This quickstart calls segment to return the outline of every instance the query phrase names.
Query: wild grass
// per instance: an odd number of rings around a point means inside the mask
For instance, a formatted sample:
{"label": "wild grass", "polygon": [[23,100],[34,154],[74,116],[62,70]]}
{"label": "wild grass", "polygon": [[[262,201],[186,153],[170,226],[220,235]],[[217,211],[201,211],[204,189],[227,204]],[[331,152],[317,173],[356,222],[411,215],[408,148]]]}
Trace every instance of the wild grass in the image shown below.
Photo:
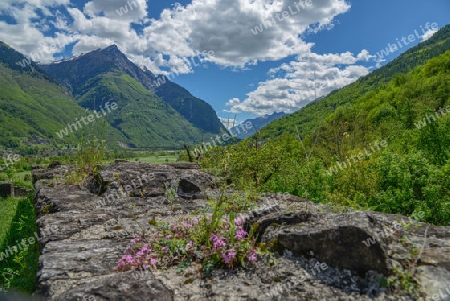
{"label": "wild grass", "polygon": [[[9,198],[1,201],[0,211],[2,216],[0,223],[3,229],[9,229],[0,231],[1,238],[0,243],[0,251],[4,251],[9,246],[15,246],[23,239],[27,239],[35,236],[36,230],[36,218],[32,198]],[[24,293],[31,293],[35,291],[36,285],[36,275],[38,270],[39,248],[38,242],[19,252],[0,261],[0,290],[7,291],[11,290],[20,291]]]}

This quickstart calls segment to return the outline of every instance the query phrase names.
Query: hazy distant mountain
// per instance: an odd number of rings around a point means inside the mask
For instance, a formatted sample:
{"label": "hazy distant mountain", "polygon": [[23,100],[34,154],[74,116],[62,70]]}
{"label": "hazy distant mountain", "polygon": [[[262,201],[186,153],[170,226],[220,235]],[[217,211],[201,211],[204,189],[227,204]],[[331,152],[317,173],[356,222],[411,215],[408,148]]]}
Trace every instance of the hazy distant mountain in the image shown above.
{"label": "hazy distant mountain", "polygon": [[[239,125],[233,127],[229,130],[231,134],[236,135],[238,139],[244,139],[249,137],[256,133],[259,130],[268,124],[277,119],[281,118],[287,114],[283,112],[274,112],[273,114],[260,117],[253,119],[248,119],[243,122]],[[244,125],[250,121],[252,125],[251,129],[247,129],[249,128],[245,126]]]}

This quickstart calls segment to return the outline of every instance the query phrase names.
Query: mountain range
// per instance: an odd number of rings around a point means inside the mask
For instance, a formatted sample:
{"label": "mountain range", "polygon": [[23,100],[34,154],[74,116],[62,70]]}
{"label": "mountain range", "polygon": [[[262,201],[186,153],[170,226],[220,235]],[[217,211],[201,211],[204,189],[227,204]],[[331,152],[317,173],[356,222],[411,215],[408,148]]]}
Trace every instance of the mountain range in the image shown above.
{"label": "mountain range", "polygon": [[[4,75],[0,80],[1,93],[0,98],[0,129],[4,134],[0,140],[4,146],[15,147],[35,137],[51,141],[56,144],[75,143],[87,133],[92,133],[94,127],[100,132],[108,133],[107,138],[112,144],[140,148],[180,148],[185,144],[194,144],[200,141],[205,134],[218,134],[227,132],[212,107],[204,101],[191,95],[187,90],[161,76],[156,76],[146,69],[141,69],[128,59],[115,45],[51,64],[37,64],[4,43],[0,41],[0,72]],[[113,103],[118,107],[101,117],[104,122],[99,122],[93,117],[91,122],[86,122],[88,117],[98,111],[104,110]]]}

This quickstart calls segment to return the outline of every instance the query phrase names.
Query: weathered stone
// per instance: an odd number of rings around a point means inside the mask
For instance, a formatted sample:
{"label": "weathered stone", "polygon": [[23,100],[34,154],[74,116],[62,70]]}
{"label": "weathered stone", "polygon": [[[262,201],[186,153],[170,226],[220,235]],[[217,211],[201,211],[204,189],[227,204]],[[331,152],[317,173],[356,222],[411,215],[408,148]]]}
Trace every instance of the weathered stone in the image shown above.
{"label": "weathered stone", "polygon": [[[293,251],[299,255],[316,258],[332,267],[348,269],[356,272],[363,276],[368,272],[374,270],[387,277],[395,275],[393,267],[398,266],[403,273],[410,272],[420,285],[419,290],[424,298],[430,301],[432,291],[445,288],[450,282],[450,227],[434,227],[397,215],[388,215],[372,212],[358,212],[350,214],[323,214],[307,219],[295,225],[282,224],[286,218],[285,214],[279,213],[279,219],[280,227],[270,227],[263,233],[263,240],[272,241],[276,239],[281,247]],[[258,222],[263,223],[277,219],[271,215],[261,218]]]}
{"label": "weathered stone", "polygon": [[138,277],[133,277],[133,272],[127,272],[125,273],[115,274],[101,279],[90,282],[83,286],[82,287],[78,286],[65,292],[55,299],[59,301],[72,300],[86,300],[107,301],[105,300],[142,301],[154,300],[163,301],[172,301],[173,298],[170,292],[150,273],[143,273],[144,277],[136,278]]}
{"label": "weathered stone", "polygon": [[22,187],[16,186],[14,186],[14,197],[27,197],[31,192],[31,190]]}
{"label": "weathered stone", "polygon": [[33,184],[40,180],[53,180],[56,178],[62,178],[66,175],[69,170],[74,169],[67,166],[57,166],[57,167],[50,169],[33,169],[32,176],[32,180]]}
{"label": "weathered stone", "polygon": [[180,179],[180,180],[178,184],[177,194],[181,197],[188,199],[193,199],[202,192],[201,191],[201,190],[197,185],[190,181],[186,179]]}
{"label": "weathered stone", "polygon": [[[242,215],[245,219],[247,228],[254,227],[261,241],[278,249],[276,263],[268,265],[268,256],[260,256],[258,265],[248,270],[215,270],[210,278],[200,274],[201,266],[195,262],[182,273],[177,272],[177,266],[165,270],[115,273],[117,262],[131,239],[138,236],[149,235],[155,230],[150,220],[170,222],[197,211],[204,212],[211,209],[200,196],[217,196],[221,194],[214,177],[199,170],[198,166],[183,163],[159,165],[131,162],[117,162],[98,171],[98,175],[88,178],[85,186],[52,184],[53,175],[62,175],[69,167],[61,166],[48,170],[33,170],[36,191],[35,206],[38,217],[37,223],[41,253],[36,296],[43,296],[48,300],[114,300],[348,300],[417,300],[412,296],[398,291],[393,293],[379,285],[382,279],[395,274],[393,267],[398,266],[400,271],[410,271],[419,285],[422,300],[431,300],[432,296],[450,284],[450,227],[434,227],[396,215],[388,215],[372,212],[355,212],[348,214],[332,214],[307,200],[288,195],[263,194],[258,197],[257,208]],[[395,224],[398,220],[411,225],[397,230]]]}
{"label": "weathered stone", "polygon": [[49,164],[48,168],[51,169],[53,169],[62,165],[61,162],[57,161],[53,161]]}
{"label": "weathered stone", "polygon": [[200,167],[197,163],[185,162],[173,162],[175,163],[171,163],[167,164],[167,165],[171,166],[176,169],[200,169]]}

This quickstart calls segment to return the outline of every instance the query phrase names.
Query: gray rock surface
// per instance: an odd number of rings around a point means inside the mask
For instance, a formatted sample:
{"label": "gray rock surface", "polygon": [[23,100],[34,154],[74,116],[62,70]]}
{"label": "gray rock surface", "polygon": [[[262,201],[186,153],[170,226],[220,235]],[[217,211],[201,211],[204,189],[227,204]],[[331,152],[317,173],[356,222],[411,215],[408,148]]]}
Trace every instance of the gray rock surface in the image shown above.
{"label": "gray rock surface", "polygon": [[[54,179],[65,175],[70,168],[58,165],[49,170],[35,169],[33,175],[37,192],[35,203],[40,240],[41,253],[36,296],[41,296],[48,300],[432,300],[433,296],[450,288],[450,227],[434,227],[397,215],[388,215],[372,212],[354,212],[347,214],[334,214],[306,200],[289,195],[273,194],[260,195],[255,209],[244,214],[247,228],[252,227],[259,233],[261,242],[274,247],[276,262],[269,265],[269,256],[260,256],[257,267],[247,270],[217,270],[207,277],[201,274],[201,266],[196,262],[180,274],[175,267],[164,270],[133,271],[118,273],[114,271],[130,239],[155,230],[149,221],[154,218],[158,221],[173,221],[190,214],[208,211],[207,196],[219,194],[217,179],[201,171],[195,164],[183,163],[160,165],[126,162],[117,162],[102,169],[98,177],[90,177],[85,185],[64,185]],[[391,291],[380,285],[388,276],[401,275],[410,272],[418,284],[418,298],[399,290]]]}

